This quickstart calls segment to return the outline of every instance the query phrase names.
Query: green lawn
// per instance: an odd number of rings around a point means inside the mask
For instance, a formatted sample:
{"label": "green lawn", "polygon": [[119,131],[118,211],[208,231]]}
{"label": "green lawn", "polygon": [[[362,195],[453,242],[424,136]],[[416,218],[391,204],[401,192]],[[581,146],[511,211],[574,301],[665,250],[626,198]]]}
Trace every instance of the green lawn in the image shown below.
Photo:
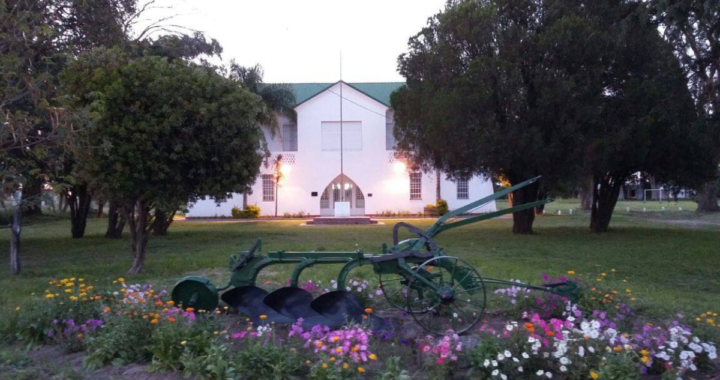
{"label": "green lawn", "polygon": [[[448,253],[465,259],[476,266],[482,276],[504,279],[518,279],[538,283],[543,272],[555,276],[574,270],[586,283],[594,284],[601,271],[609,275],[607,282],[621,290],[629,287],[654,316],[671,316],[678,312],[692,313],[720,309],[720,253],[717,248],[720,238],[717,227],[691,228],[671,223],[659,223],[651,219],[664,218],[662,211],[617,212],[611,224],[611,233],[596,235],[588,232],[588,213],[575,211],[571,217],[566,211],[558,217],[557,209],[569,209],[573,202],[557,202],[548,207],[548,215],[537,218],[535,225],[536,234],[531,236],[513,236],[509,219],[497,219],[449,231],[438,238],[438,242]],[[249,247],[255,238],[262,237],[265,250],[352,250],[359,248],[369,253],[378,252],[382,242],[390,243],[393,220],[384,220],[385,226],[298,226],[299,221],[253,222],[176,222],[167,237],[152,237],[148,247],[148,257],[144,274],[128,279],[133,282],[149,281],[170,287],[182,275],[201,274],[209,277],[220,286],[228,280],[227,259],[229,254]],[[103,238],[105,220],[91,219],[89,223],[86,238],[71,239],[69,220],[57,220],[31,224],[23,230],[23,273],[19,276],[11,276],[6,265],[0,269],[0,304],[12,307],[31,295],[42,293],[48,280],[70,276],[83,277],[101,287],[122,276],[130,265],[129,237],[115,241]],[[337,272],[339,266],[317,266],[304,272],[303,278],[330,280]],[[266,268],[266,276],[278,280],[288,279],[291,266]],[[9,230],[1,230],[0,247],[7,253]],[[695,213],[687,211],[674,211],[676,219],[695,218]],[[356,276],[373,278],[370,268],[361,268]],[[428,228],[433,220],[413,220],[413,224]],[[642,208],[643,202],[629,202]]]}

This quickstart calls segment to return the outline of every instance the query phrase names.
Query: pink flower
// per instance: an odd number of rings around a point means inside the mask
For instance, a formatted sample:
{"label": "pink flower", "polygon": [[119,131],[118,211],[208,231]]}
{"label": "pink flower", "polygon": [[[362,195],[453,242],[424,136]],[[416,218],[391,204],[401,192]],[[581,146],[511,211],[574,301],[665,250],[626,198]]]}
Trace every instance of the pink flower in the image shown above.
{"label": "pink flower", "polygon": [[441,365],[444,364],[444,359],[442,358],[438,358],[437,361],[437,363]]}

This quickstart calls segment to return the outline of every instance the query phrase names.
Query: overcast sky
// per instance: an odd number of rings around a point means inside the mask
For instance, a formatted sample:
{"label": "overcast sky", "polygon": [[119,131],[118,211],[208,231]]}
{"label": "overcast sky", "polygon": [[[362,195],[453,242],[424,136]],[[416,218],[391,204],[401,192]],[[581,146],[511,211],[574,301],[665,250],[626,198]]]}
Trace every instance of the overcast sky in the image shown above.
{"label": "overcast sky", "polygon": [[339,0],[157,0],[164,5],[172,4],[175,9],[158,11],[148,15],[153,18],[176,13],[181,14],[172,22],[191,28],[204,31],[207,37],[215,38],[224,47],[223,62],[227,64],[232,59],[243,65],[261,64],[265,71],[265,82],[334,82],[340,78],[339,59],[342,50],[343,68],[343,79],[348,82],[372,82],[405,81],[397,72],[397,57],[407,50],[407,41],[427,24],[427,19],[444,8],[445,0],[363,0],[359,1]]}

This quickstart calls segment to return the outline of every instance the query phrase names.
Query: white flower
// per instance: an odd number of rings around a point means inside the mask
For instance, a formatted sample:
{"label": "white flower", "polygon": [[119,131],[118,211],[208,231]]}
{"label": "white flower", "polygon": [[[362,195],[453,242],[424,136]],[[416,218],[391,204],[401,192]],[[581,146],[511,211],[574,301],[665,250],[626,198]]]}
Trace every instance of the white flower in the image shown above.
{"label": "white flower", "polygon": [[504,360],[505,358],[505,356],[501,353],[500,352],[497,356],[497,360],[500,361]]}
{"label": "white flower", "polygon": [[508,350],[505,350],[504,352],[504,356],[510,358],[508,357],[512,357],[512,353]]}
{"label": "white flower", "polygon": [[508,331],[512,331],[513,329],[513,325],[509,324],[506,326],[506,328]]}
{"label": "white flower", "polygon": [[541,376],[544,375],[544,371],[542,370],[538,370],[536,373],[537,376]]}
{"label": "white flower", "polygon": [[502,380],[507,380],[507,376],[504,374],[502,374],[500,375]]}
{"label": "white flower", "polygon": [[523,367],[521,366],[517,368],[517,371],[521,373],[524,371]]}
{"label": "white flower", "polygon": [[583,358],[585,353],[584,351],[584,347],[582,346],[581,345],[578,349],[578,356],[582,358],[582,356]]}
{"label": "white flower", "polygon": [[552,373],[550,372],[546,372],[547,379],[548,377],[549,379],[553,377]]}
{"label": "white flower", "polygon": [[490,361],[487,359],[486,359],[483,364],[484,367],[488,367],[490,365]]}
{"label": "white flower", "polygon": [[695,364],[691,364],[690,367],[689,367],[691,371],[696,371],[697,369],[697,368]]}
{"label": "white flower", "polygon": [[519,359],[515,357],[513,357],[513,361],[517,363],[519,363]]}
{"label": "white flower", "polygon": [[453,313],[453,318],[458,318],[458,314],[457,313]]}
{"label": "white flower", "polygon": [[492,371],[491,375],[493,376],[497,376],[499,372],[499,371],[500,370],[496,369]]}
{"label": "white flower", "polygon": [[571,361],[566,357],[561,357],[560,360],[559,360],[562,365],[566,365],[571,363]]}
{"label": "white flower", "polygon": [[491,362],[493,367],[497,367],[498,366],[498,362],[494,360],[492,360],[492,362]]}
{"label": "white flower", "polygon": [[358,286],[359,284],[359,282],[354,280],[352,283],[352,286]]}
{"label": "white flower", "polygon": [[377,289],[375,293],[377,296],[378,294],[378,296],[383,294],[383,291],[381,289]]}
{"label": "white flower", "polygon": [[525,359],[529,359],[529,355],[525,352],[524,352],[520,355]]}
{"label": "white flower", "polygon": [[595,351],[594,347],[590,346],[589,345],[588,350],[590,353],[595,353]]}
{"label": "white flower", "polygon": [[678,346],[677,342],[673,341],[672,341],[669,343],[670,347],[674,349],[678,347]]}
{"label": "white flower", "polygon": [[563,372],[567,372],[567,367],[563,365],[563,366],[560,367],[560,371]]}

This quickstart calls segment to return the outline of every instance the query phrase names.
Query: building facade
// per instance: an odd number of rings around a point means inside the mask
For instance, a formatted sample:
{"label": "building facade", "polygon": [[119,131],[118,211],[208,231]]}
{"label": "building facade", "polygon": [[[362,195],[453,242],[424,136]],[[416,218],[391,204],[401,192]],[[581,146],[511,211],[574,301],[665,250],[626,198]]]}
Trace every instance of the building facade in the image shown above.
{"label": "building facade", "polygon": [[[337,202],[349,204],[351,215],[375,215],[390,212],[421,213],[427,204],[434,204],[436,197],[436,173],[410,172],[394,155],[393,115],[389,105],[390,94],[404,83],[316,83],[290,84],[296,95],[296,122],[280,117],[280,131],[273,135],[264,127],[265,137],[272,155],[267,166],[263,166],[248,198],[248,203],[260,206],[262,216],[278,215],[303,213],[311,215],[330,216],[335,215]],[[447,201],[451,210],[493,193],[492,184],[479,176],[452,182],[441,175],[441,197]],[[209,198],[190,205],[187,217],[230,217],[233,206],[242,208],[243,194],[234,194],[232,198],[219,204]],[[473,211],[477,213],[496,211],[495,202]],[[273,160],[282,157],[276,166]]]}

